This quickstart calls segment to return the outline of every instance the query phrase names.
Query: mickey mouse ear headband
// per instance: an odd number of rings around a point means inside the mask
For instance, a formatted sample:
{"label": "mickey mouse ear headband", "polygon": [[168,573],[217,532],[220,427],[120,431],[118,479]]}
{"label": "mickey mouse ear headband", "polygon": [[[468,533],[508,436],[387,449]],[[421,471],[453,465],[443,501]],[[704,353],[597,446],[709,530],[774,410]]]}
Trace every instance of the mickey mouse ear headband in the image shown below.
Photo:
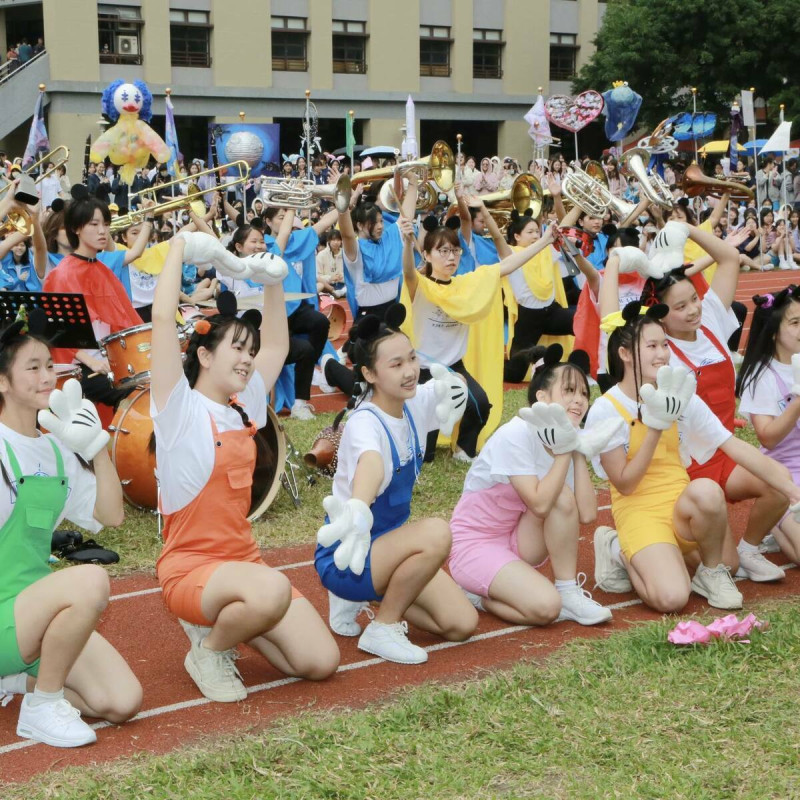
{"label": "mickey mouse ear headband", "polygon": [[373,314],[366,315],[350,328],[349,338],[351,342],[365,343],[398,330],[405,320],[406,310],[402,304],[396,302],[386,310],[383,321]]}
{"label": "mickey mouse ear headband", "polygon": [[[563,348],[559,343],[554,343],[547,347],[544,353],[533,365],[535,371],[541,368],[546,369],[556,367],[562,363],[563,353]],[[576,367],[588,374],[590,367],[590,363],[588,355],[585,351],[579,349],[573,350],[567,359],[566,363]]]}
{"label": "mickey mouse ear headband", "polygon": [[[238,307],[236,297],[232,291],[222,291],[217,298],[217,306],[218,314],[208,319],[201,319],[194,323],[193,332],[201,336],[209,333],[213,324],[218,324],[227,318],[237,317]],[[247,309],[239,318],[253,326],[257,330],[261,327],[262,316],[257,309]]]}
{"label": "mickey mouse ear headband", "polygon": [[26,306],[21,305],[14,321],[0,333],[0,349],[4,348],[15,338],[29,334],[40,337],[44,337],[48,322],[47,314],[41,308],[35,308],[28,312]]}

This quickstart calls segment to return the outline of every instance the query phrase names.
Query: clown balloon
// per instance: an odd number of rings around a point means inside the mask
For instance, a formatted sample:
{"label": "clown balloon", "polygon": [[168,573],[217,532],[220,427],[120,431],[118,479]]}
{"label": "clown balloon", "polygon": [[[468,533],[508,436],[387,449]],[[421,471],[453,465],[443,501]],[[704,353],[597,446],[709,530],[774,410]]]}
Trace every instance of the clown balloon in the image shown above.
{"label": "clown balloon", "polygon": [[108,157],[112,163],[120,166],[119,174],[122,181],[131,185],[137,169],[146,166],[151,155],[160,163],[166,163],[170,157],[171,150],[159,135],[146,124],[152,117],[152,95],[144,82],[138,81],[132,84],[118,79],[106,88],[102,97],[103,113],[116,123],[95,141],[90,152],[90,160],[100,162]]}

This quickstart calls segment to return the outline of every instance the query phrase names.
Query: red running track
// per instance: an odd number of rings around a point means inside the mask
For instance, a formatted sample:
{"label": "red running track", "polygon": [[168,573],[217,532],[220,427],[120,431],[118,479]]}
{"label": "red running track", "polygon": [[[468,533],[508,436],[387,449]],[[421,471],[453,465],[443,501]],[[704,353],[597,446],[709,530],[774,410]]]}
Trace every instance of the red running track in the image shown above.
{"label": "red running track", "polygon": [[[189,644],[176,620],[165,609],[155,580],[146,574],[112,580],[113,600],[101,623],[100,631],[119,649],[144,686],[144,708],[137,718],[119,727],[100,723],[98,744],[76,750],[60,750],[18,739],[15,734],[20,698],[0,710],[0,776],[3,781],[20,782],[45,771],[71,766],[105,762],[139,753],[163,753],[227,732],[267,729],[276,718],[310,709],[356,707],[388,696],[407,686],[433,681],[444,683],[479,676],[492,669],[525,659],[542,657],[575,637],[602,637],[640,621],[657,619],[661,616],[643,607],[635,595],[594,594],[600,602],[614,607],[614,621],[591,629],[564,622],[541,629],[512,626],[482,612],[476,636],[462,644],[447,643],[414,629],[411,638],[432,652],[428,663],[417,667],[390,664],[357,651],[356,640],[336,636],[342,655],[342,665],[336,675],[320,684],[284,678],[262,658],[244,647],[238,664],[250,693],[247,700],[236,704],[216,704],[202,698],[182,665]],[[284,571],[326,619],[327,598],[310,563],[314,549],[311,545],[265,552],[268,562]],[[739,582],[748,604],[758,599],[787,597],[800,592],[800,570],[790,569],[785,580],[773,585]],[[590,576],[587,585],[591,586],[593,571],[591,537],[594,526],[583,526],[578,567]],[[745,503],[731,509],[734,529],[743,529],[749,506]],[[709,611],[703,599],[693,596],[685,613]],[[611,524],[610,511],[602,509],[597,524]],[[608,503],[608,493],[602,492],[600,502]]]}

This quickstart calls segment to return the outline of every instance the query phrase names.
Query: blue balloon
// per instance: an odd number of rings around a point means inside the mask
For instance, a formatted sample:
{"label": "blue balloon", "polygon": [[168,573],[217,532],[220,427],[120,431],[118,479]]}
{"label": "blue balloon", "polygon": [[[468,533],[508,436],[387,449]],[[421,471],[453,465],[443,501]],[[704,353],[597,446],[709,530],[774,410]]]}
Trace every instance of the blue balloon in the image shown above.
{"label": "blue balloon", "polygon": [[608,139],[613,142],[620,141],[626,137],[633,128],[642,102],[642,97],[625,84],[602,93],[605,103],[604,112],[606,116],[605,132]]}

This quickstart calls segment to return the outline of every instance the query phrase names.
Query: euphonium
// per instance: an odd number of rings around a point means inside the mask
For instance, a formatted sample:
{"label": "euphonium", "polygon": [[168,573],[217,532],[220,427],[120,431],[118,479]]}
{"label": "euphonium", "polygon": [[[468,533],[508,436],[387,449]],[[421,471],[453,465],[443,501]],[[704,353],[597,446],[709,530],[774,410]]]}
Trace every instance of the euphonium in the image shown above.
{"label": "euphonium", "polygon": [[720,198],[723,194],[728,193],[733,201],[749,200],[755,196],[753,190],[737,182],[717,179],[706,176],[698,165],[692,164],[685,170],[681,188],[687,196],[692,197],[703,195],[708,195]]}
{"label": "euphonium", "polygon": [[635,211],[636,205],[629,203],[614,195],[610,191],[607,174],[601,163],[592,159],[586,164],[585,173],[608,191],[608,209],[617,216],[619,220],[625,220]]}
{"label": "euphonium", "polygon": [[612,203],[613,197],[605,186],[582,170],[576,170],[565,175],[562,181],[561,188],[564,198],[591,216],[603,217],[606,211]]}
{"label": "euphonium", "polygon": [[533,218],[538,218],[541,213],[543,198],[543,192],[540,182],[532,173],[521,173],[515,179],[510,189],[482,195],[480,199],[493,216],[498,222],[510,214],[513,208],[523,215],[530,207]]}
{"label": "euphonium", "polygon": [[[23,173],[30,175],[38,168],[51,161],[56,153],[63,151],[63,155],[56,160],[53,167],[40,175],[36,178],[35,183],[38,184],[60,166],[66,164],[69,158],[69,150],[66,146],[60,145],[43,156],[24,170]],[[0,197],[11,188],[12,181],[0,188]]]}
{"label": "euphonium", "polygon": [[649,163],[650,157],[650,152],[644,148],[635,147],[625,152],[619,160],[620,169],[623,174],[631,174],[636,177],[639,183],[641,192],[653,203],[666,210],[671,210],[673,206],[672,194],[666,184],[657,173],[649,171],[645,164],[645,158]]}
{"label": "euphonium", "polygon": [[33,234],[34,228],[34,224],[31,215],[25,211],[15,212],[17,211],[11,211],[4,222],[0,224],[0,236],[4,236],[7,234],[17,232],[25,237],[29,237]]}
{"label": "euphonium", "polygon": [[350,178],[345,175],[341,175],[336,184],[319,185],[310,180],[293,179],[287,179],[280,177],[268,177],[262,178],[261,186],[262,192],[262,202],[269,207],[289,208],[300,211],[310,209],[320,204],[324,200],[333,202],[340,213],[344,213],[348,210],[352,192]]}
{"label": "euphonium", "polygon": [[[432,181],[418,185],[417,199],[415,207],[417,211],[432,211],[438,203],[438,191]],[[397,193],[394,180],[386,180],[379,191],[378,198],[383,208],[392,213],[400,213],[402,202],[398,201]],[[408,183],[407,179],[400,178],[403,182],[403,190],[400,196],[402,198]]]}

